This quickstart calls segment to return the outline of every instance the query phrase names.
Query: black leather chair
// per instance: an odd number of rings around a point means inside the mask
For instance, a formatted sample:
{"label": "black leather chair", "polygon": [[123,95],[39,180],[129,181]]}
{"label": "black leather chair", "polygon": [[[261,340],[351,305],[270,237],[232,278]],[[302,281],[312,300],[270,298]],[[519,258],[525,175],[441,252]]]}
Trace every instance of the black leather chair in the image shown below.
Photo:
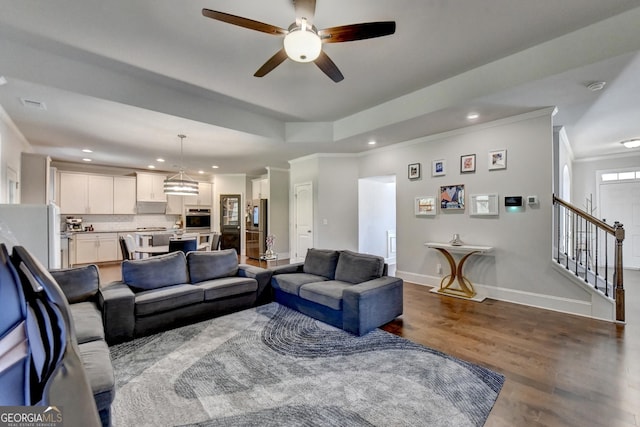
{"label": "black leather chair", "polygon": [[126,241],[124,237],[119,237],[119,242],[122,254],[124,260],[128,260],[131,259],[131,255],[127,246]]}
{"label": "black leather chair", "polygon": [[198,241],[195,237],[194,239],[173,239],[169,241],[169,245],[168,249],[170,253],[171,252],[181,251],[185,253],[192,251],[197,251]]}

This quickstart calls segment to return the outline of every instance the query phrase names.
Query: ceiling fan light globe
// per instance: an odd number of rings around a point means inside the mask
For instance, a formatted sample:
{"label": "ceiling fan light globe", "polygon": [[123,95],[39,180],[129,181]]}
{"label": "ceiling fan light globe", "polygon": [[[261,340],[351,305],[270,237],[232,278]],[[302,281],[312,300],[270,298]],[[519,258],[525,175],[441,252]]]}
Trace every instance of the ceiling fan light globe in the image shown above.
{"label": "ceiling fan light globe", "polygon": [[322,44],[319,36],[311,31],[304,31],[299,29],[288,32],[284,39],[284,49],[290,59],[297,62],[311,62],[317,59],[321,52]]}

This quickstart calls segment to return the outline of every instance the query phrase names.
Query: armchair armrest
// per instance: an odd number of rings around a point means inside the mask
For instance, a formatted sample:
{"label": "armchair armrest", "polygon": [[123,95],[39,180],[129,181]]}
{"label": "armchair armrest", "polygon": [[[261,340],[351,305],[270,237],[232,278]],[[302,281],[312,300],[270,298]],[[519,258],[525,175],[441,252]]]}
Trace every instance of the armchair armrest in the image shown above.
{"label": "armchair armrest", "polygon": [[286,265],[276,266],[268,269],[272,271],[273,275],[290,273],[299,273],[303,272],[303,268],[304,264],[303,262],[295,263]]}
{"label": "armchair armrest", "polygon": [[98,299],[98,303],[102,312],[106,341],[111,344],[132,339],[134,335],[135,317],[134,318],[135,300],[135,295],[129,286],[122,282],[114,282],[99,290]]}
{"label": "armchair armrest", "polygon": [[384,276],[379,278],[364,282],[347,288],[343,293],[343,329],[358,335],[362,335],[392,320],[403,313],[403,279],[391,276]]}
{"label": "armchair armrest", "polygon": [[252,278],[256,279],[258,283],[257,300],[260,303],[270,302],[270,281],[273,273],[269,270],[262,268],[245,264],[240,264],[238,267],[238,276]]}

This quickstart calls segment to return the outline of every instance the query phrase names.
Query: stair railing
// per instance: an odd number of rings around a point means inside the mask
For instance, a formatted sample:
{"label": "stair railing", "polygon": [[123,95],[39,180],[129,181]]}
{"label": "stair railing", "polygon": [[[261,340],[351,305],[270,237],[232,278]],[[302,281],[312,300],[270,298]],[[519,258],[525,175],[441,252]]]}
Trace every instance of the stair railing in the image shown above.
{"label": "stair railing", "polygon": [[[623,277],[623,243],[625,235],[625,231],[622,224],[616,221],[613,226],[553,195],[553,202],[555,209],[555,219],[556,239],[554,251],[554,260],[579,277],[609,298],[615,300],[616,314],[616,321],[625,322],[625,307]],[[609,277],[612,270],[613,276]]]}

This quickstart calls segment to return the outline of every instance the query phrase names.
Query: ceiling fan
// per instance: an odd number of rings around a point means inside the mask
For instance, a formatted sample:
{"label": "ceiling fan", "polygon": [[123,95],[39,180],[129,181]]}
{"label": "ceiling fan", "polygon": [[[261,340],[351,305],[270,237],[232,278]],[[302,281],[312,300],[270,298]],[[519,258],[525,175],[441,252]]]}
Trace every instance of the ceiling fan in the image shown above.
{"label": "ceiling fan", "polygon": [[396,25],[395,21],[372,22],[340,26],[318,30],[313,24],[316,5],[316,0],[293,0],[297,20],[286,29],[246,18],[204,8],[201,13],[206,17],[264,33],[279,36],[284,36],[284,46],[258,69],[254,76],[263,77],[288,58],[298,62],[313,62],[330,78],[335,82],[340,82],[345,78],[336,65],[322,49],[322,43],[336,43],[360,40],[379,37],[394,34]]}

